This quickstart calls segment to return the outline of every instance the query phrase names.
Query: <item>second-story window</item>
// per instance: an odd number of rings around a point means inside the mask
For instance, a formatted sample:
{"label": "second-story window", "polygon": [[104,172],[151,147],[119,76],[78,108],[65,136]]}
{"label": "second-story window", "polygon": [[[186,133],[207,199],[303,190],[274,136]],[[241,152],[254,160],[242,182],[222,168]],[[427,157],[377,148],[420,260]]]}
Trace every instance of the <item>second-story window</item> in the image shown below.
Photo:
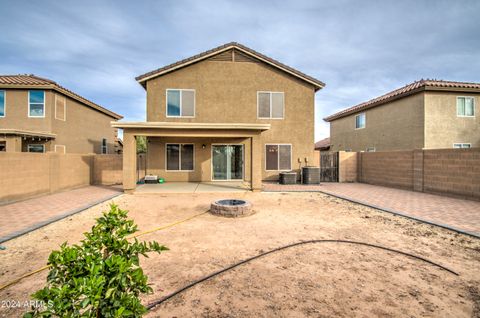
{"label": "second-story window", "polygon": [[29,93],[29,109],[28,116],[31,117],[45,117],[45,94],[43,90],[30,90]]}
{"label": "second-story window", "polygon": [[0,117],[5,117],[5,91],[0,91]]}
{"label": "second-story window", "polygon": [[475,111],[474,98],[472,97],[457,97],[457,116],[464,117],[471,117],[475,116]]}
{"label": "second-story window", "polygon": [[195,117],[195,91],[191,89],[167,89],[167,117]]}
{"label": "second-story window", "polygon": [[258,118],[263,119],[284,119],[284,92],[258,92],[257,97]]}
{"label": "second-story window", "polygon": [[366,118],[365,113],[362,113],[355,116],[355,129],[360,129],[365,128],[366,124]]}

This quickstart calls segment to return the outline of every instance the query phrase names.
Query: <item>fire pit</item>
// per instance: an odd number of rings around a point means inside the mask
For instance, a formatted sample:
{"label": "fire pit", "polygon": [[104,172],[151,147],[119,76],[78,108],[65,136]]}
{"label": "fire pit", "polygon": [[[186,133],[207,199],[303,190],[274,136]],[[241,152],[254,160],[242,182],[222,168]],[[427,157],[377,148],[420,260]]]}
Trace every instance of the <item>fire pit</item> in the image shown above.
{"label": "fire pit", "polygon": [[219,200],[212,203],[210,209],[210,213],[226,217],[238,217],[245,216],[249,215],[253,213],[252,206],[250,202],[244,200],[232,199],[222,199],[224,200]]}

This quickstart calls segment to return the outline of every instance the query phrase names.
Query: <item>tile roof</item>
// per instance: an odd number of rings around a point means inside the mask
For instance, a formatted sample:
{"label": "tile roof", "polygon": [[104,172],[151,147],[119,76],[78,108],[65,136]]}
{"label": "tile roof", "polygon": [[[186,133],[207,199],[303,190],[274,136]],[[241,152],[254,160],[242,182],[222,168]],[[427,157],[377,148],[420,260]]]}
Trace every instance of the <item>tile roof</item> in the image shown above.
{"label": "tile roof", "polygon": [[31,74],[19,74],[17,75],[0,75],[0,87],[20,87],[24,86],[26,87],[33,88],[37,86],[41,88],[53,89],[70,97],[86,105],[112,117],[116,119],[120,119],[124,117],[109,110],[67,89],[61,86],[54,81]]}
{"label": "tile roof", "polygon": [[326,138],[321,140],[315,143],[315,147],[316,151],[318,149],[326,148],[330,147],[330,138],[328,137]]}
{"label": "tile roof", "polygon": [[321,81],[284,64],[274,59],[264,55],[237,42],[231,42],[193,56],[168,65],[136,77],[136,79],[140,84],[145,85],[142,83],[153,77],[159,76],[163,74],[193,63],[200,61],[223,51],[233,48],[235,48],[246,53],[254,56],[261,60],[263,60],[268,63],[293,75],[313,84],[317,90],[322,88],[326,85]]}
{"label": "tile roof", "polygon": [[346,109],[331,115],[324,118],[324,120],[328,122],[363,110],[381,105],[398,98],[416,93],[425,90],[444,90],[448,91],[449,89],[456,90],[460,89],[475,90],[480,90],[480,83],[459,82],[427,79],[423,79],[418,81],[417,81],[368,101]]}

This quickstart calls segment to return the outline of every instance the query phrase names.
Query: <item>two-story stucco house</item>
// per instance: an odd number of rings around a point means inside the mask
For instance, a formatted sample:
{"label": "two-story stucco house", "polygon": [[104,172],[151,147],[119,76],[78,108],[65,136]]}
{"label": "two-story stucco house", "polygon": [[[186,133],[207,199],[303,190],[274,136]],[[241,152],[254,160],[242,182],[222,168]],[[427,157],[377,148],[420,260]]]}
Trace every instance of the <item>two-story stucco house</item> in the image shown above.
{"label": "two-story stucco house", "polygon": [[111,154],[117,152],[115,144],[117,130],[111,127],[111,121],[121,119],[121,116],[90,101],[48,79],[32,75],[0,75],[0,151],[15,152],[42,152]]}
{"label": "two-story stucco house", "polygon": [[371,100],[346,109],[323,119],[330,123],[330,151],[384,151],[397,150],[480,147],[480,120],[478,114],[478,106],[480,102],[480,83],[472,83],[432,80],[420,80]]}
{"label": "two-story stucco house", "polygon": [[136,78],[147,92],[147,122],[115,122],[112,127],[123,128],[124,156],[124,187],[127,191],[135,188],[136,176],[135,135],[148,137],[147,158],[147,173],[157,175],[169,181],[219,181],[242,180],[251,184],[252,189],[259,190],[263,180],[277,179],[280,171],[298,169],[307,163],[313,163],[314,151],[312,146],[314,137],[314,96],[324,83],[238,43],[229,43],[142,75]]}

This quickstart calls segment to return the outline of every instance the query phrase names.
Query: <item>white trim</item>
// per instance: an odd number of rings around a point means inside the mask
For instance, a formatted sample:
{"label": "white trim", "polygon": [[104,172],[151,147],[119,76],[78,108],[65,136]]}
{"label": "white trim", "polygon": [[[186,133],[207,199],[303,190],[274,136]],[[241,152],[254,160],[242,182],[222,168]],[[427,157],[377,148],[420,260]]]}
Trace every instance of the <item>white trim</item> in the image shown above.
{"label": "white trim", "polygon": [[[457,117],[470,118],[475,118],[476,112],[475,97],[471,96],[456,96],[456,103],[455,108]],[[473,115],[459,115],[458,112],[458,99],[460,98],[465,98],[463,99],[470,98],[471,98],[473,102]]]}
{"label": "white trim", "polygon": [[[195,144],[193,143],[175,143],[169,142],[171,143],[165,143],[165,147],[164,151],[165,155],[165,171],[168,172],[194,172],[195,170]],[[182,145],[192,145],[193,147],[193,159],[192,157],[193,163],[193,170],[181,170],[181,159]],[[179,170],[171,170],[167,169],[168,165],[167,150],[167,146],[169,145],[179,145]]]}
{"label": "white trim", "polygon": [[[238,181],[245,181],[245,145],[241,143],[212,143],[210,144],[211,152],[210,150],[211,155],[210,159],[211,163],[211,181],[219,182]],[[234,145],[238,146],[242,146],[242,178],[240,179],[230,179],[220,180],[214,179],[213,168],[213,146],[230,146],[228,145],[232,146]]]}
{"label": "white trim", "polygon": [[[284,143],[267,143],[265,144],[264,153],[264,163],[265,171],[290,171],[292,170],[293,156],[293,148],[292,144]],[[280,147],[278,147],[278,152],[277,156],[278,158],[278,165],[276,170],[268,170],[267,167],[266,163],[267,159],[267,155],[266,148],[270,145],[274,145],[278,146],[283,145],[289,145],[290,147],[290,169],[279,169],[280,161]]]}
{"label": "white trim", "polygon": [[6,98],[7,94],[6,90],[0,90],[0,92],[3,92],[4,98],[4,104],[3,106],[4,110],[4,114],[2,115],[0,115],[0,118],[2,118],[6,117]]}
{"label": "white trim", "polygon": [[[257,119],[264,119],[277,120],[281,120],[285,119],[285,94],[284,92],[274,91],[257,91]],[[278,93],[283,95],[282,117],[277,117],[273,118],[272,115],[272,99],[273,93]],[[269,117],[260,117],[259,114],[259,94],[262,93],[268,93],[269,95]]]}
{"label": "white trim", "polygon": [[[46,116],[46,106],[45,108],[46,103],[45,99],[46,97],[45,90],[37,90],[31,89],[33,90],[28,90],[28,109],[27,114],[29,118],[45,118]],[[32,91],[42,91],[43,93],[43,116],[31,116],[30,113],[30,105],[31,107],[30,98],[30,92]],[[39,105],[41,103],[34,103],[32,104],[37,104]]]}
{"label": "white trim", "polygon": [[63,121],[66,121],[66,97],[62,95],[63,99],[64,115],[64,119],[57,117],[57,99],[59,96],[59,94],[55,94],[55,104],[54,102],[55,110],[55,119]]}
{"label": "white trim", "polygon": [[[31,146],[42,146],[43,150],[42,152],[45,153],[45,145],[43,144],[28,144],[27,147],[27,151],[30,152],[31,152],[30,149]],[[34,153],[36,153],[35,151]]]}
{"label": "white trim", "polygon": [[[355,130],[358,130],[366,128],[366,112],[362,112],[356,115],[355,116]],[[365,121],[364,126],[362,127],[357,128],[357,117],[362,116],[360,115],[364,115]]]}
{"label": "white trim", "polygon": [[66,152],[66,146],[64,145],[56,145],[54,146],[54,150],[56,153],[60,153],[61,152],[57,151],[57,147],[63,147],[63,152],[61,153],[65,154]]}
{"label": "white trim", "polygon": [[[453,148],[458,149],[466,149],[471,148],[471,143],[464,143],[458,142],[460,143],[453,143]],[[455,147],[455,145],[461,145],[461,147]],[[463,147],[464,145],[468,145],[470,147]]]}
{"label": "white trim", "polygon": [[[195,89],[183,89],[167,88],[165,93],[166,113],[166,117],[169,118],[195,118],[196,110],[196,93]],[[180,105],[179,104],[180,109],[180,115],[178,116],[172,116],[168,115],[168,91],[179,91],[180,93],[180,101],[179,99]],[[193,108],[193,116],[182,116],[182,97],[183,91],[194,91]]]}

